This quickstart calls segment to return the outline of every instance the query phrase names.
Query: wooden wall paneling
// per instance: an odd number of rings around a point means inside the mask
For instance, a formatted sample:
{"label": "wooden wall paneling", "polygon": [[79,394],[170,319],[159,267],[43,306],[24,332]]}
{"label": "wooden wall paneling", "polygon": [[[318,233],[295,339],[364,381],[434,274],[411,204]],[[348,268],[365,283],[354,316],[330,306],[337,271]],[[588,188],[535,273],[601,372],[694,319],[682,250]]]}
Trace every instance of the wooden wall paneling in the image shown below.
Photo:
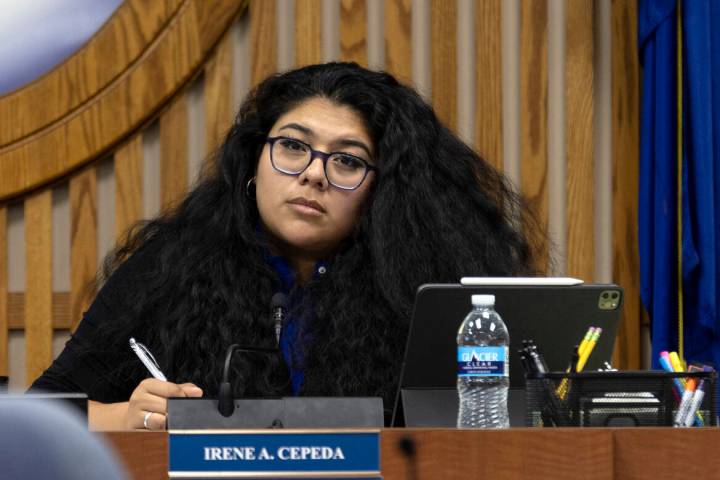
{"label": "wooden wall paneling", "polygon": [[[520,115],[521,148],[520,152],[521,190],[536,213],[543,229],[548,227],[548,180],[547,129],[548,74],[547,63],[547,22],[548,18],[547,3],[543,1],[521,0],[520,65]],[[548,269],[548,251],[538,253],[538,266],[542,269]]]}
{"label": "wooden wall paneling", "polygon": [[[53,330],[68,330],[72,327],[70,297],[70,292],[52,292],[51,310],[52,326]],[[26,302],[25,293],[21,292],[12,292],[7,295],[7,326],[8,330],[21,331],[25,329],[25,304]]]}
{"label": "wooden wall paneling", "polygon": [[412,12],[412,0],[384,0],[384,26],[385,48],[385,70],[392,74],[400,81],[409,85],[412,85],[412,46],[411,42]]}
{"label": "wooden wall paneling", "polygon": [[249,6],[251,47],[251,86],[256,85],[265,78],[277,70],[277,57],[278,53],[277,38],[277,0],[250,0]]}
{"label": "wooden wall paneling", "polygon": [[502,43],[501,20],[502,0],[486,0],[475,4],[476,82],[475,148],[483,157],[487,161],[500,171],[503,170],[502,87]]}
{"label": "wooden wall paneling", "polygon": [[97,269],[98,246],[97,241],[97,184],[96,169],[93,165],[72,176],[69,183],[71,218],[71,266],[70,314],[72,321],[72,329],[75,329],[95,295],[94,282]]}
{"label": "wooden wall paneling", "polygon": [[296,0],[295,5],[295,60],[297,66],[301,66],[318,63],[322,61],[322,17],[321,13],[322,5],[322,0]]}
{"label": "wooden wall paneling", "polygon": [[120,77],[74,112],[68,112],[67,116],[25,141],[16,142],[0,149],[0,201],[15,197],[66,175],[93,160],[127,137],[160,111],[173,96],[196,75],[221,36],[229,29],[237,15],[248,3],[232,0],[185,0],[187,5],[148,48],[136,63],[131,64]]}
{"label": "wooden wall paneling", "polygon": [[25,292],[13,292],[7,295],[8,330],[24,330],[25,326]]}
{"label": "wooden wall paneling", "polygon": [[143,195],[142,188],[143,157],[142,142],[142,134],[138,133],[116,151],[114,155],[115,197],[115,235],[117,239],[121,239],[130,227],[142,218],[143,207],[142,200]]}
{"label": "wooden wall paneling", "polygon": [[344,61],[353,61],[365,67],[368,65],[367,52],[367,5],[366,0],[341,0],[340,7],[340,59]]}
{"label": "wooden wall paneling", "polygon": [[433,107],[441,121],[453,131],[457,132],[457,1],[431,0],[431,87]]}
{"label": "wooden wall paneling", "polygon": [[233,113],[232,108],[232,91],[231,87],[233,66],[233,49],[231,32],[228,32],[219,43],[217,49],[206,65],[204,87],[205,123],[205,144],[206,162],[210,159],[209,154],[216,150],[226,133],[232,122]]}
{"label": "wooden wall paneling", "polygon": [[567,275],[589,281],[594,280],[595,256],[594,233],[594,104],[593,59],[594,55],[593,34],[593,0],[571,0],[566,3],[566,51],[565,74],[566,96],[566,138],[567,166],[566,171],[567,203]]}
{"label": "wooden wall paneling", "polygon": [[124,0],[111,17],[89,40],[83,47],[58,66],[23,88],[0,97],[0,126],[0,148],[25,138],[58,120],[70,112],[79,108],[105,89],[136,61],[161,34],[167,25],[178,13],[185,0],[174,0],[151,2],[143,0]]}
{"label": "wooden wall paneling", "polygon": [[161,191],[161,206],[163,210],[173,206],[186,194],[188,183],[188,116],[187,93],[182,93],[173,102],[168,109],[160,117],[161,171],[160,175]]}
{"label": "wooden wall paneling", "polygon": [[24,206],[26,257],[25,320],[26,364],[26,381],[28,385],[48,367],[52,360],[52,228],[51,224],[52,214],[52,191],[47,189],[28,196]]}
{"label": "wooden wall paneling", "polygon": [[639,134],[639,108],[640,94],[639,86],[640,70],[637,52],[637,6],[635,0],[614,0],[612,4],[612,143],[613,169],[613,280],[624,289],[623,319],[621,323],[614,355],[614,364],[623,369],[640,367],[640,328],[642,320],[642,308],[640,300],[638,233]]}
{"label": "wooden wall paneling", "polygon": [[71,311],[70,292],[52,292],[52,324],[54,330],[70,330],[77,324],[77,320],[71,318]]}
{"label": "wooden wall paneling", "polygon": [[8,248],[7,235],[7,207],[3,205],[0,208],[0,376],[8,376],[8,265],[7,252]]}

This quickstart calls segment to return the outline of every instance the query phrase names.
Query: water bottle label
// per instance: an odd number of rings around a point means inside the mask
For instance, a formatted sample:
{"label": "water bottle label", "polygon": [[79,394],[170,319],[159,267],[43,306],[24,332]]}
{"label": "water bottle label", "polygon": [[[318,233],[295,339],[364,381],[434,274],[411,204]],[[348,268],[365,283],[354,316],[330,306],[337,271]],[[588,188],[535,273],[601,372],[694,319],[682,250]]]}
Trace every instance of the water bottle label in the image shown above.
{"label": "water bottle label", "polygon": [[466,377],[469,376],[503,376],[507,377],[509,373],[506,368],[506,361],[508,348],[503,346],[460,346],[458,349],[458,376]]}

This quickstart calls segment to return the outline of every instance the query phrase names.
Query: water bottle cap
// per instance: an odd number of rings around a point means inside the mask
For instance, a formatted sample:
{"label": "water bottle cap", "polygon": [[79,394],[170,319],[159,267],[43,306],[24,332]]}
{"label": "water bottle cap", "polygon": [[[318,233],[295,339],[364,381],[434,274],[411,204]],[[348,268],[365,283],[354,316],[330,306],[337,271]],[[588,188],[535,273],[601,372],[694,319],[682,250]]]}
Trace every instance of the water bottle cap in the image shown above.
{"label": "water bottle cap", "polygon": [[472,295],[471,298],[472,304],[475,306],[493,306],[495,302],[495,296],[490,294],[482,294],[480,295]]}

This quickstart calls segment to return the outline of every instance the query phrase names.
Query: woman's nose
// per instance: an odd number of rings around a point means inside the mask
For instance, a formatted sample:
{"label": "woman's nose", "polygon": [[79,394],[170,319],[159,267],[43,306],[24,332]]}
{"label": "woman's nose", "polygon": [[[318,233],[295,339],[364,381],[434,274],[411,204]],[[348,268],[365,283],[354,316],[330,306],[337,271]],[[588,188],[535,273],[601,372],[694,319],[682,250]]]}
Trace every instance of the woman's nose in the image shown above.
{"label": "woman's nose", "polygon": [[301,174],[299,179],[302,183],[306,183],[316,184],[324,188],[328,186],[328,182],[325,173],[323,159],[317,155],[311,161],[307,168]]}

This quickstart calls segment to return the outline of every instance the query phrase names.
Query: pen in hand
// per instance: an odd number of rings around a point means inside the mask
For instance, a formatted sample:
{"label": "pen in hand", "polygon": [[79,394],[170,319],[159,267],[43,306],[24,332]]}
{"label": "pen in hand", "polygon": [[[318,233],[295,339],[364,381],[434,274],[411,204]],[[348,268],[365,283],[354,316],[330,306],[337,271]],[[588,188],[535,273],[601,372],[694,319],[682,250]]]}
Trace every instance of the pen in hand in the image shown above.
{"label": "pen in hand", "polygon": [[130,346],[133,351],[138,357],[154,378],[163,381],[167,381],[166,377],[161,371],[155,359],[146,347],[142,343],[136,342],[134,338],[130,337],[129,342]]}

